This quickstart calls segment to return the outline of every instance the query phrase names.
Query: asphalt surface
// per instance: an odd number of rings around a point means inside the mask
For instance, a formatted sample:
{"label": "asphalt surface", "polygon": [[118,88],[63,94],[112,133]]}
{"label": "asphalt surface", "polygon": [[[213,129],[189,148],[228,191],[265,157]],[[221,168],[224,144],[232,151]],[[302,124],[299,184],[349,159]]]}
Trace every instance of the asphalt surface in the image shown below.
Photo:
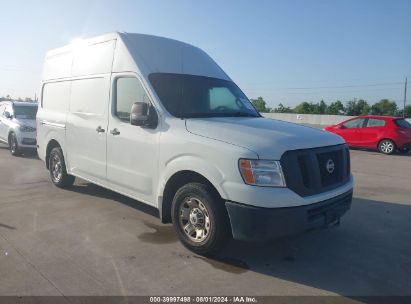
{"label": "asphalt surface", "polygon": [[238,295],[344,295],[349,296],[368,295],[411,295],[411,154],[386,156],[374,152],[351,150],[352,168],[355,180],[355,196],[351,211],[342,219],[341,226],[281,239],[267,244],[250,244],[231,241],[220,255],[212,259],[198,256],[185,249],[178,241],[171,225],[162,225],[156,215],[156,211],[138,202],[78,179],[72,190],[61,190],[52,185],[42,162],[34,155],[12,157],[7,149],[0,145],[0,295]]}

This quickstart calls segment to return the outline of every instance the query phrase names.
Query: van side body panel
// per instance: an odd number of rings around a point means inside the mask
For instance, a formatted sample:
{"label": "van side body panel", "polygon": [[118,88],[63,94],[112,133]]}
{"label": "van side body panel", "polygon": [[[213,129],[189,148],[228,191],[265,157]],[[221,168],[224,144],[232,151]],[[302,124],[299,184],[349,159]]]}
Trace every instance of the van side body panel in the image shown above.
{"label": "van side body panel", "polygon": [[70,99],[70,93],[71,83],[66,81],[49,81],[42,84],[42,93],[40,99],[41,100],[37,114],[36,121],[37,119],[37,134],[38,156],[44,161],[46,161],[46,152],[47,146],[53,139],[62,147],[66,163],[69,163],[69,159],[67,155],[66,144],[66,126],[67,116]]}
{"label": "van side body panel", "polygon": [[[70,109],[67,116],[66,131],[67,153],[69,157],[68,172],[71,174],[77,175],[103,183],[106,181],[106,146],[108,121],[108,111],[110,87],[110,78],[109,74],[105,74],[88,78],[76,79],[71,81]],[[104,132],[97,131],[104,130]]]}

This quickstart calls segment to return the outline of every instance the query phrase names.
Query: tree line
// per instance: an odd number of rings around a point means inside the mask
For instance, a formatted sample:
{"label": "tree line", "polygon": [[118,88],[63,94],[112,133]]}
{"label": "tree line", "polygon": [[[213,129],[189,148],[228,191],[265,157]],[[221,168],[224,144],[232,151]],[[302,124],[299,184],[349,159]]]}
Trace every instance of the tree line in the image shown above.
{"label": "tree line", "polygon": [[[281,103],[275,108],[268,107],[266,102],[261,96],[255,99],[251,99],[251,101],[257,110],[262,113],[286,113],[309,114],[348,115],[346,116],[372,115],[395,116],[403,116],[403,109],[399,109],[395,101],[392,101],[388,99],[382,99],[378,102],[372,105],[368,104],[368,102],[362,99],[355,99],[345,102],[345,104],[339,100],[327,104],[322,100],[316,103],[312,102],[302,102],[293,108],[291,107],[285,106]],[[35,100],[29,97],[13,99],[9,94],[3,97],[0,97],[0,101],[14,100],[30,102],[35,102]],[[411,117],[411,105],[407,105],[405,108],[405,117]]]}
{"label": "tree line", "polygon": [[18,97],[20,98],[13,98],[9,95],[5,95],[7,96],[0,97],[0,102],[3,101],[9,101],[13,100],[29,102],[35,102],[37,101],[29,97],[24,98]]}
{"label": "tree line", "polygon": [[[329,104],[325,103],[322,99],[320,102],[302,102],[293,108],[291,107],[285,106],[281,103],[275,108],[268,107],[266,102],[261,96],[255,99],[251,99],[251,101],[257,110],[262,113],[287,113],[310,114],[348,115],[348,116],[371,115],[396,116],[403,116],[403,109],[399,109],[395,101],[392,101],[388,99],[382,99],[375,104],[371,105],[366,101],[362,99],[356,99],[350,100],[344,103],[338,100]],[[407,105],[405,108],[405,113],[406,117],[411,117],[411,105]]]}

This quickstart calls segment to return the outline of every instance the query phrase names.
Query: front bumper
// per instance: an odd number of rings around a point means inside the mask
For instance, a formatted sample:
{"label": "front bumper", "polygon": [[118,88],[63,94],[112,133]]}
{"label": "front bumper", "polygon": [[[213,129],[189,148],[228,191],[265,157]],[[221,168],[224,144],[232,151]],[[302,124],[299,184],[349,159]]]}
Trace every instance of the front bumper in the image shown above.
{"label": "front bumper", "polygon": [[24,148],[31,148],[35,149],[37,148],[36,133],[37,132],[20,132],[18,135],[18,143],[19,147]]}
{"label": "front bumper", "polygon": [[252,241],[265,241],[287,235],[296,234],[317,228],[326,228],[338,224],[341,216],[350,209],[352,200],[352,190],[324,201],[312,204],[295,207],[271,208],[264,208],[241,204],[229,201],[226,202],[226,206],[230,220],[234,239]]}

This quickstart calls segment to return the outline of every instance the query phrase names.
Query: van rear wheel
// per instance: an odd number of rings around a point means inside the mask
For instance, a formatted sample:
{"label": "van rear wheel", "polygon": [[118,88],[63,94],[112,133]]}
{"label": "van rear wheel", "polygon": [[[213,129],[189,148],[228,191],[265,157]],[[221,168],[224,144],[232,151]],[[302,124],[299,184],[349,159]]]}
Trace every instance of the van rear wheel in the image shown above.
{"label": "van rear wheel", "polygon": [[49,158],[49,167],[50,177],[54,185],[61,188],[68,188],[72,186],[74,182],[75,177],[67,173],[64,158],[63,153],[60,147],[56,147],[51,150]]}
{"label": "van rear wheel", "polygon": [[207,185],[199,183],[189,183],[180,188],[175,195],[172,204],[172,210],[173,224],[180,241],[190,250],[198,254],[205,255],[217,252],[226,242],[230,234],[230,227],[227,212],[224,203],[214,189]]}

